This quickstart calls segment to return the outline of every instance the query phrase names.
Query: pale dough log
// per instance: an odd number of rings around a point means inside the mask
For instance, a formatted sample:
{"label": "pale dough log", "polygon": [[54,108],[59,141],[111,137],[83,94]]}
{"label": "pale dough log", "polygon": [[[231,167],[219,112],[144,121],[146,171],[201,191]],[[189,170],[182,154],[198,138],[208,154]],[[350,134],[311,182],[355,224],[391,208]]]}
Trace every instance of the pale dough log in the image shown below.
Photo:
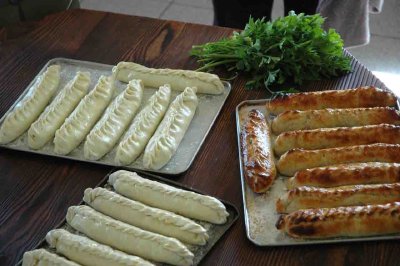
{"label": "pale dough log", "polygon": [[193,254],[179,241],[173,238],[167,237],[140,229],[133,226],[111,218],[98,212],[87,206],[73,206],[68,209],[66,220],[73,228],[83,233],[94,240],[98,242],[115,248],[133,255],[139,256],[143,258],[175,265],[191,265],[193,262]]}
{"label": "pale dough log", "polygon": [[114,188],[117,192],[127,197],[141,202],[147,205],[166,210],[188,217],[217,224],[222,224],[226,222],[229,215],[224,206],[220,201],[215,198],[184,190],[175,188],[168,185],[142,178],[135,173],[123,170],[119,170],[111,174],[108,181]]}
{"label": "pale dough log", "polygon": [[84,146],[84,158],[91,160],[97,160],[101,158],[113,148],[133,119],[141,103],[143,94],[143,83],[139,80],[131,80],[125,90],[117,96],[106,110],[101,118],[90,132],[86,139]]}
{"label": "pale dough log", "polygon": [[30,251],[24,253],[23,257],[22,266],[78,266],[80,265],[76,263],[68,260],[53,253],[51,253],[44,249],[39,249]]}
{"label": "pale dough log", "polygon": [[96,242],[86,237],[73,234],[63,229],[56,229],[47,233],[46,240],[51,248],[55,248],[57,253],[61,254],[71,260],[87,266],[110,266],[108,265],[117,266],[149,266],[153,264],[138,257],[126,254],[126,253],[116,250],[110,247]]}
{"label": "pale dough log", "polygon": [[89,188],[85,190],[83,200],[89,205],[95,209],[111,217],[129,224],[136,226],[145,230],[176,238],[187,243],[199,245],[204,245],[209,237],[206,230],[201,226],[193,221],[184,217],[171,212],[147,206],[139,202],[126,198],[106,189],[98,187],[94,189]]}
{"label": "pale dough log", "polygon": [[164,115],[169,105],[171,94],[170,86],[167,84],[160,87],[158,91],[153,94],[147,102],[145,106],[134,119],[126,134],[124,136],[122,140],[118,145],[115,158],[115,163],[119,165],[127,165],[133,162],[142,152],[150,139],[153,135]]}
{"label": "pale dough log", "polygon": [[183,91],[187,87],[197,87],[198,93],[215,94],[221,94],[224,90],[224,86],[217,75],[208,73],[187,70],[167,69],[158,69],[150,68],[131,62],[120,62],[113,70],[115,77],[119,80],[127,83],[133,79],[141,79],[146,87],[150,87],[157,88],[165,84],[170,84],[173,90]]}
{"label": "pale dough log", "polygon": [[331,188],[323,188],[303,186],[295,188],[287,192],[276,201],[276,209],[278,213],[289,213],[301,209],[323,208],[327,208],[343,206],[350,206],[374,204],[383,204],[398,201],[400,201],[400,183],[395,183],[391,184],[382,184],[360,185],[347,186]]}
{"label": "pale dough log", "polygon": [[324,208],[301,210],[285,215],[281,215],[276,225],[277,228],[292,237],[310,239],[340,237],[357,237],[399,233],[400,231],[400,201],[383,205],[374,205],[347,207],[329,208]]}
{"label": "pale dough log", "polygon": [[275,134],[279,134],[283,132],[290,131],[308,129],[344,127],[349,127],[371,125],[375,125],[384,123],[391,124],[400,124],[400,113],[396,109],[387,107],[376,107],[372,108],[360,108],[338,109],[309,110],[303,111],[298,111],[296,110],[283,112],[273,119],[271,126],[272,130]]}
{"label": "pale dough log", "polygon": [[275,153],[279,156],[288,151],[295,148],[302,148],[308,150],[322,149],[326,148],[350,146],[377,143],[400,144],[400,126],[385,124],[381,124],[379,125],[373,125],[356,127],[325,128],[310,130],[300,130],[285,132],[281,134],[276,138],[274,147]]}
{"label": "pale dough log", "polygon": [[196,93],[196,88],[187,87],[182,93],[177,96],[168,109],[163,119],[152,137],[149,141],[145,149],[143,159],[143,165],[147,168],[157,170],[161,168],[167,164],[175,153],[187,130],[192,120],[198,105],[198,99]]}
{"label": "pale dough log", "polygon": [[62,89],[51,103],[39,117],[31,126],[28,132],[28,144],[31,149],[39,149],[41,148],[54,137],[56,130],[59,129],[64,122],[66,118],[74,109],[82,98],[86,95],[90,82],[90,72],[82,72],[78,71],[74,79],[67,83],[67,85]]}
{"label": "pale dough log", "polygon": [[58,154],[65,155],[69,153],[81,143],[90,131],[93,126],[100,117],[104,110],[110,102],[114,89],[113,80],[102,75],[99,79],[97,84],[94,89],[89,92],[80,102],[73,112],[69,116],[65,121],[61,128],[56,131],[54,141],[55,147],[54,152]]}
{"label": "pale dough log", "polygon": [[60,81],[60,65],[53,65],[48,67],[46,71],[40,76],[38,78],[28,92],[14,108],[5,118],[2,123],[0,129],[0,144],[5,144],[14,140],[25,132],[43,111],[56,91]]}
{"label": "pale dough log", "polygon": [[368,163],[363,163],[345,164],[307,169],[299,171],[292,177],[288,179],[287,184],[288,189],[292,189],[296,187],[304,186],[325,187],[333,187],[358,184],[391,183],[400,182],[400,163],[394,163],[370,162]]}
{"label": "pale dough log", "polygon": [[353,89],[337,90],[332,90],[309,92],[295,93],[287,94],[281,97],[277,97],[273,99],[266,104],[267,111],[271,114],[278,114],[290,110],[312,110],[330,108],[349,108],[374,107],[395,106],[397,99],[393,93],[371,86],[366,86]]}
{"label": "pale dough log", "polygon": [[278,171],[283,175],[292,176],[298,171],[311,168],[332,165],[349,163],[376,162],[400,163],[400,144],[388,144],[376,143],[378,144],[373,144],[353,146],[315,150],[311,150],[293,149],[282,155],[277,164]]}

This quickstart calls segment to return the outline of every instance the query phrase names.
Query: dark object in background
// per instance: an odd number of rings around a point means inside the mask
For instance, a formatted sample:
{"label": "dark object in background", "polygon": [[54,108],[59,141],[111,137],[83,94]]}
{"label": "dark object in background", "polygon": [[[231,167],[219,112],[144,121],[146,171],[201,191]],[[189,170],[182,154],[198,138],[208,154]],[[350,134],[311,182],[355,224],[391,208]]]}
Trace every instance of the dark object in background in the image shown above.
{"label": "dark object in background", "polygon": [[[273,0],[213,0],[214,12],[214,25],[234,28],[243,29],[249,19],[250,14],[255,19],[265,17],[267,21],[271,19],[271,13],[273,4]],[[294,10],[296,14],[303,13],[310,15],[315,14],[318,3],[318,0],[284,0],[284,15],[287,15],[289,11]]]}
{"label": "dark object in background", "polygon": [[40,19],[49,14],[69,9],[76,8],[80,7],[80,0],[0,0],[0,26],[4,26],[15,23],[21,21],[36,20]]}

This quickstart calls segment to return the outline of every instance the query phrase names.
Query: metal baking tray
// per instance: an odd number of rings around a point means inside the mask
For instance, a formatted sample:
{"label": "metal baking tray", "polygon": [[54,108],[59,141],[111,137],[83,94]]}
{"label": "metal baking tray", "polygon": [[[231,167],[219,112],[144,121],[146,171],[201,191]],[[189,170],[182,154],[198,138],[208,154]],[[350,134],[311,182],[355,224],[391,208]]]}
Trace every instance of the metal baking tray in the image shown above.
{"label": "metal baking tray", "polygon": [[[229,215],[225,224],[219,225],[197,220],[191,219],[206,228],[209,235],[206,245],[200,246],[185,244],[194,255],[193,265],[198,265],[218,241],[231,227],[235,223],[239,216],[238,209],[231,203],[218,199],[224,204]],[[176,187],[177,188],[195,192],[201,194],[205,194],[192,188],[159,176],[145,172],[137,171],[137,172],[141,177],[145,178]],[[65,218],[54,228],[62,228],[72,233],[83,235],[83,234],[74,229],[67,223]],[[107,182],[109,175],[117,170],[113,170],[109,173],[108,173],[96,187],[102,187],[114,191],[112,187]],[[55,249],[50,248],[44,237],[32,250],[35,249],[44,248],[56,254]],[[86,205],[83,200],[77,205]],[[21,259],[17,265],[22,265],[22,257]],[[157,265],[167,265],[169,264],[155,263]]]}
{"label": "metal baking tray", "polygon": [[[258,246],[279,246],[302,245],[334,243],[383,240],[400,239],[400,234],[384,235],[381,236],[345,238],[345,237],[316,240],[296,239],[290,237],[276,229],[275,225],[280,215],[276,211],[275,204],[277,200],[287,189],[285,183],[287,177],[279,175],[274,182],[269,191],[263,194],[258,194],[253,192],[246,183],[243,171],[243,165],[241,153],[240,134],[242,123],[244,118],[251,109],[256,109],[262,112],[265,116],[269,125],[272,117],[266,115],[266,110],[265,106],[269,99],[263,99],[261,100],[249,100],[241,102],[236,108],[236,119],[240,168],[244,214],[246,232],[248,239]],[[276,136],[272,135],[272,144]]]}
{"label": "metal baking tray", "polygon": [[[183,173],[188,169],[194,160],[198,152],[227,98],[231,90],[231,85],[227,82],[223,82],[225,88],[223,93],[219,95],[198,94],[199,104],[192,121],[186,133],[175,154],[169,162],[164,167],[159,170],[151,170],[144,168],[142,161],[143,154],[134,163],[123,167],[129,170],[145,170],[157,173],[176,175]],[[49,61],[42,69],[17,100],[0,120],[0,125],[10,111],[11,112],[17,103],[25,96],[40,74],[42,74],[48,66],[56,64],[61,65],[61,81],[57,92],[62,89],[67,82],[72,79],[77,71],[87,71],[91,73],[91,83],[89,88],[93,89],[100,75],[111,75],[112,65],[62,58],[56,58]],[[51,141],[41,149],[37,150],[32,150],[28,147],[27,140],[27,134],[26,132],[14,141],[0,146],[4,148],[70,159],[106,165],[117,166],[114,164],[115,148],[98,161],[87,160],[83,156],[83,142],[69,154],[64,156],[53,153],[54,145]],[[138,111],[139,112],[147,100],[157,90],[153,88],[145,88],[143,96],[142,104]],[[116,80],[116,88],[114,97],[122,91],[126,86],[126,84]],[[174,99],[180,92],[178,91],[172,91],[171,99]]]}

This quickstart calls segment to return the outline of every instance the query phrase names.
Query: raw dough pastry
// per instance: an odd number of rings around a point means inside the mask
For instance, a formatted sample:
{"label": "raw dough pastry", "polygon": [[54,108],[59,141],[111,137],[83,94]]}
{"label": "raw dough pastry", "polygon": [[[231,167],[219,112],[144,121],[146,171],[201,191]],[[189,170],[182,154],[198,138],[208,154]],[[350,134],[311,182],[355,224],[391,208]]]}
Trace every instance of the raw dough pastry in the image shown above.
{"label": "raw dough pastry", "polygon": [[48,67],[46,71],[40,76],[38,78],[28,92],[23,98],[5,118],[0,128],[0,144],[5,144],[14,140],[25,132],[38,117],[44,109],[56,91],[58,87],[60,79],[60,65],[53,65]]}
{"label": "raw dough pastry", "polygon": [[131,62],[121,62],[112,70],[117,79],[126,83],[133,79],[141,79],[146,87],[151,87],[156,88],[165,84],[170,84],[173,90],[183,91],[187,87],[198,87],[198,93],[217,94],[221,94],[224,90],[224,86],[217,75],[208,73],[187,70],[165,69],[158,69],[150,68]]}
{"label": "raw dough pastry", "polygon": [[139,80],[131,80],[125,90],[115,98],[109,107],[108,107],[103,116],[96,124],[87,137],[84,146],[84,158],[91,160],[98,160],[111,150],[115,145],[131,122],[142,101],[143,91],[143,83]]}
{"label": "raw dough pastry", "polygon": [[388,107],[375,107],[373,108],[360,108],[338,109],[309,110],[303,111],[299,111],[295,110],[282,113],[273,119],[271,126],[272,130],[275,134],[279,134],[283,132],[290,131],[308,129],[343,127],[348,127],[374,125],[385,123],[390,124],[400,124],[400,113],[396,109]]}
{"label": "raw dough pastry", "polygon": [[273,153],[271,147],[271,137],[269,125],[267,123],[263,114],[257,110],[251,110],[247,116],[240,133],[240,142],[243,161],[243,170],[246,182],[253,191],[257,193],[262,193],[267,191],[273,183],[277,175],[277,171],[275,166]]}
{"label": "raw dough pastry", "polygon": [[303,148],[309,150],[358,145],[378,143],[400,144],[400,126],[385,124],[381,124],[377,125],[373,125],[357,127],[322,128],[321,129],[305,130],[300,130],[285,132],[279,135],[275,141],[275,153],[280,156],[281,155],[289,150],[296,148]]}
{"label": "raw dough pastry", "polygon": [[73,234],[63,229],[56,229],[47,233],[46,240],[49,243],[50,247],[56,249],[57,253],[61,254],[69,259],[88,266],[110,266],[108,265],[117,266],[149,266],[153,264],[138,257],[126,254],[126,253],[116,250],[110,247],[96,242],[86,237]]}
{"label": "raw dough pastry", "polygon": [[314,239],[321,238],[340,237],[338,236],[351,237],[368,236],[386,234],[391,234],[400,232],[400,201],[383,205],[374,205],[347,207],[330,208],[312,209],[296,211],[288,215],[282,215],[278,221],[276,227],[290,236],[296,238]]}
{"label": "raw dough pastry", "polygon": [[363,163],[345,164],[307,169],[299,171],[293,177],[288,179],[287,184],[288,189],[292,189],[296,187],[304,186],[325,187],[333,187],[349,185],[383,183],[391,183],[400,182],[400,163],[395,163],[368,162],[370,163]]}
{"label": "raw dough pastry", "polygon": [[54,149],[55,153],[65,155],[69,153],[74,149],[82,142],[93,126],[97,121],[109,103],[113,94],[114,88],[113,83],[113,79],[110,79],[102,75],[99,79],[97,84],[93,90],[83,98],[76,108],[65,121],[61,128],[56,131],[54,141],[55,147]]}
{"label": "raw dough pastry", "polygon": [[49,252],[44,249],[39,249],[30,251],[24,253],[23,257],[22,266],[78,266],[80,265],[76,263],[68,260],[55,254]]}
{"label": "raw dough pastry", "polygon": [[183,215],[184,216],[217,224],[222,224],[226,222],[229,215],[224,206],[220,201],[215,198],[176,188],[168,185],[142,178],[135,173],[123,170],[119,170],[111,174],[108,181],[118,193],[135,200],[142,202],[147,205],[166,210]]}
{"label": "raw dough pastry", "polygon": [[66,118],[74,109],[82,98],[86,95],[90,82],[90,72],[82,72],[78,71],[76,75],[58,94],[52,102],[31,126],[28,132],[28,144],[31,149],[39,149],[41,148],[54,137],[56,130],[60,128]]}
{"label": "raw dough pastry", "polygon": [[207,232],[203,227],[187,218],[177,215],[171,212],[147,206],[139,202],[126,198],[106,189],[98,187],[94,189],[89,188],[85,190],[83,200],[89,205],[95,209],[109,216],[132,225],[136,226],[145,230],[176,238],[187,243],[201,245],[205,245],[208,238]]}
{"label": "raw dough pastry", "polygon": [[353,89],[339,90],[332,90],[309,92],[287,94],[281,97],[277,97],[267,103],[266,107],[270,114],[278,114],[290,110],[306,110],[332,108],[350,108],[395,106],[397,99],[393,93],[371,86],[366,86]]}
{"label": "raw dough pastry", "polygon": [[395,183],[391,184],[381,184],[361,185],[347,186],[331,188],[323,188],[303,186],[292,189],[279,198],[276,203],[276,210],[280,213],[289,213],[300,209],[325,208],[344,206],[350,206],[374,204],[383,204],[398,201],[400,201],[400,183]]}
{"label": "raw dough pastry", "polygon": [[108,245],[120,250],[143,258],[175,265],[191,265],[193,262],[193,254],[179,241],[173,238],[167,237],[140,229],[109,217],[98,212],[87,206],[73,206],[68,209],[66,220],[73,228],[83,233],[94,240],[100,243]]}
{"label": "raw dough pastry", "polygon": [[332,165],[349,163],[372,162],[379,162],[400,163],[400,144],[388,144],[376,143],[378,144],[373,144],[353,146],[315,150],[292,149],[281,156],[277,164],[277,169],[282,175],[293,176],[298,171],[310,168]]}
{"label": "raw dough pastry", "polygon": [[159,90],[150,97],[145,106],[134,119],[132,124],[123,138],[123,139],[119,144],[116,152],[115,163],[119,165],[126,165],[130,164],[141,154],[149,140],[152,136],[163,117],[169,105],[171,94],[170,86],[167,84],[160,87]]}
{"label": "raw dough pastry", "polygon": [[157,170],[166,165],[175,153],[187,130],[194,115],[198,104],[198,99],[196,95],[196,88],[187,87],[182,93],[177,96],[168,109],[164,117],[153,136],[149,141],[145,149],[143,159],[143,165],[147,168]]}

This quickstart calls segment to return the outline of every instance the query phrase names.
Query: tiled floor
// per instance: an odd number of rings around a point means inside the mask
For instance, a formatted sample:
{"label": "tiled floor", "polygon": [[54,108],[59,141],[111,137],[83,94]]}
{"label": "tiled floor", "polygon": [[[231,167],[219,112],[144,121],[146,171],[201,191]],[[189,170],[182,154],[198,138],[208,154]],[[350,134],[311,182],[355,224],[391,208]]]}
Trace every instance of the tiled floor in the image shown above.
{"label": "tiled floor", "polygon": [[[370,16],[371,40],[369,45],[350,49],[351,53],[377,75],[390,88],[400,95],[400,15],[400,2],[397,0],[385,0],[382,13]],[[157,18],[190,22],[211,25],[213,21],[213,8],[211,0],[81,0],[81,4],[82,8],[107,11],[119,13],[152,17]],[[276,0],[273,8],[272,19],[283,15],[283,0]]]}

